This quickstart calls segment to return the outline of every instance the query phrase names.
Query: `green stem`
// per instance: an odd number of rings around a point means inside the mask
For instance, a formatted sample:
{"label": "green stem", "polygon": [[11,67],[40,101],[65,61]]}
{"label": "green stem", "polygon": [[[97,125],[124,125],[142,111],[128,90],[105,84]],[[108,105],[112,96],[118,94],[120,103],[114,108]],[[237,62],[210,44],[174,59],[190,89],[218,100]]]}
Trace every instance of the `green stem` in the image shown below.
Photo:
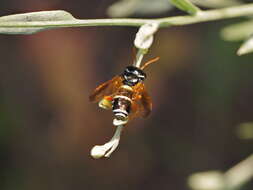
{"label": "green stem", "polygon": [[220,9],[206,11],[202,11],[201,13],[194,16],[181,16],[171,17],[156,19],[125,19],[127,18],[119,19],[84,19],[86,20],[77,19],[62,21],[33,21],[29,22],[19,21],[21,22],[16,21],[14,22],[10,21],[6,22],[4,21],[0,21],[0,28],[25,28],[30,27],[37,28],[44,27],[48,28],[69,27],[95,26],[133,26],[138,27],[144,24],[151,22],[156,22],[162,27],[174,26],[181,25],[185,25],[203,22],[218,20],[238,17],[247,16],[253,15],[253,3],[232,7]]}
{"label": "green stem", "polygon": [[201,12],[201,10],[191,2],[188,0],[169,0],[169,2],[175,6],[183,11],[187,12],[191,15],[195,15],[200,12]]}

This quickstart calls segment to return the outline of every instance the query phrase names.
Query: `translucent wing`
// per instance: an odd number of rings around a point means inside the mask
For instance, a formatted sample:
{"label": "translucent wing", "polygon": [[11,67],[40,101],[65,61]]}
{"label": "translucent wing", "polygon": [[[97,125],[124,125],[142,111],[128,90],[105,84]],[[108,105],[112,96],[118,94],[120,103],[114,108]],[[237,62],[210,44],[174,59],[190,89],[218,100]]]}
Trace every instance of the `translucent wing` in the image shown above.
{"label": "translucent wing", "polygon": [[131,110],[130,119],[137,117],[147,117],[150,113],[152,109],[152,102],[150,97],[145,89],[145,87],[143,83],[139,83],[134,87],[134,91],[135,93],[133,97],[133,100]]}
{"label": "translucent wing", "polygon": [[122,84],[122,80],[123,80],[121,76],[115,76],[115,77],[108,81],[98,86],[89,97],[89,100],[92,102],[96,102],[100,101],[103,97],[112,95],[113,93],[117,91],[117,90]]}

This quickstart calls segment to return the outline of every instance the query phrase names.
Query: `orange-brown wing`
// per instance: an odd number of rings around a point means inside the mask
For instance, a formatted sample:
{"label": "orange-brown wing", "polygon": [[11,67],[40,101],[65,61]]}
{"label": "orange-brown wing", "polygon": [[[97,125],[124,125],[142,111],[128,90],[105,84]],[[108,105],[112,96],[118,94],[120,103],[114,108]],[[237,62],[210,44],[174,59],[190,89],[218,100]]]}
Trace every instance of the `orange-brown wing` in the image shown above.
{"label": "orange-brown wing", "polygon": [[98,86],[89,97],[89,100],[92,102],[97,102],[101,100],[104,96],[109,96],[113,94],[122,84],[122,80],[123,80],[121,76],[115,76],[115,77],[108,81]]}
{"label": "orange-brown wing", "polygon": [[144,118],[148,116],[151,112],[152,108],[152,102],[150,97],[147,92],[143,83],[140,83],[135,86],[137,87],[134,87],[134,91],[135,93],[133,97],[133,100],[131,110],[130,119],[132,119],[136,117],[144,117]]}

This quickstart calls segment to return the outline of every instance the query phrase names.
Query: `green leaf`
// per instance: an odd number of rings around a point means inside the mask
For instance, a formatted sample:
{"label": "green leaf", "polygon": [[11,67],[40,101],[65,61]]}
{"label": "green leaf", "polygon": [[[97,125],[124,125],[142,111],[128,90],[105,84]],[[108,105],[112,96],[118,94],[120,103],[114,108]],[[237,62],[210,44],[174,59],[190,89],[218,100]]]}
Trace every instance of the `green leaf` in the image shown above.
{"label": "green leaf", "polygon": [[198,13],[202,11],[199,8],[193,4],[188,0],[170,0],[170,3],[177,7],[179,9],[188,13],[192,15],[196,15]]}
{"label": "green leaf", "polygon": [[238,0],[189,0],[193,3],[199,6],[201,6],[211,8],[219,8],[231,6],[234,6],[242,4],[243,3]]}
{"label": "green leaf", "polygon": [[244,40],[250,37],[253,33],[253,22],[252,20],[250,21],[242,22],[237,24],[233,24],[226,27],[221,30],[221,36],[224,40],[231,41],[239,41]]}
{"label": "green leaf", "polygon": [[244,55],[250,53],[252,53],[253,51],[253,36],[251,37],[243,43],[243,44],[239,49],[237,52],[238,55]]}
{"label": "green leaf", "polygon": [[[71,14],[65,11],[59,10],[55,10],[57,11],[43,11],[30,13],[18,14],[0,17],[0,25],[5,23],[12,22],[22,23],[37,22],[44,23],[42,22],[55,21],[63,21],[76,20]],[[14,27],[0,27],[0,34],[32,34],[40,31],[55,28],[53,27],[48,27],[44,26],[42,27]]]}
{"label": "green leaf", "polygon": [[172,9],[173,7],[169,2],[168,4],[168,0],[119,0],[121,1],[117,1],[110,6],[107,10],[107,14],[111,17],[128,17],[136,14],[140,16],[146,15],[150,15],[159,14],[166,12]]}

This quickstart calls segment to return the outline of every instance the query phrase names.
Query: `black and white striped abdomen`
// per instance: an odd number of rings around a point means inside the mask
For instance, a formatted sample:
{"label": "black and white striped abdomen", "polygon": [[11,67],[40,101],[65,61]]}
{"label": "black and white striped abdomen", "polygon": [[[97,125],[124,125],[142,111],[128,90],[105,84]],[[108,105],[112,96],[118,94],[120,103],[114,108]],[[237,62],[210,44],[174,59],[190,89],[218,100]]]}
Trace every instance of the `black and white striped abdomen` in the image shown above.
{"label": "black and white striped abdomen", "polygon": [[126,96],[115,96],[113,101],[113,105],[112,109],[116,119],[120,120],[124,120],[123,121],[128,119],[128,116],[131,110],[131,99]]}

